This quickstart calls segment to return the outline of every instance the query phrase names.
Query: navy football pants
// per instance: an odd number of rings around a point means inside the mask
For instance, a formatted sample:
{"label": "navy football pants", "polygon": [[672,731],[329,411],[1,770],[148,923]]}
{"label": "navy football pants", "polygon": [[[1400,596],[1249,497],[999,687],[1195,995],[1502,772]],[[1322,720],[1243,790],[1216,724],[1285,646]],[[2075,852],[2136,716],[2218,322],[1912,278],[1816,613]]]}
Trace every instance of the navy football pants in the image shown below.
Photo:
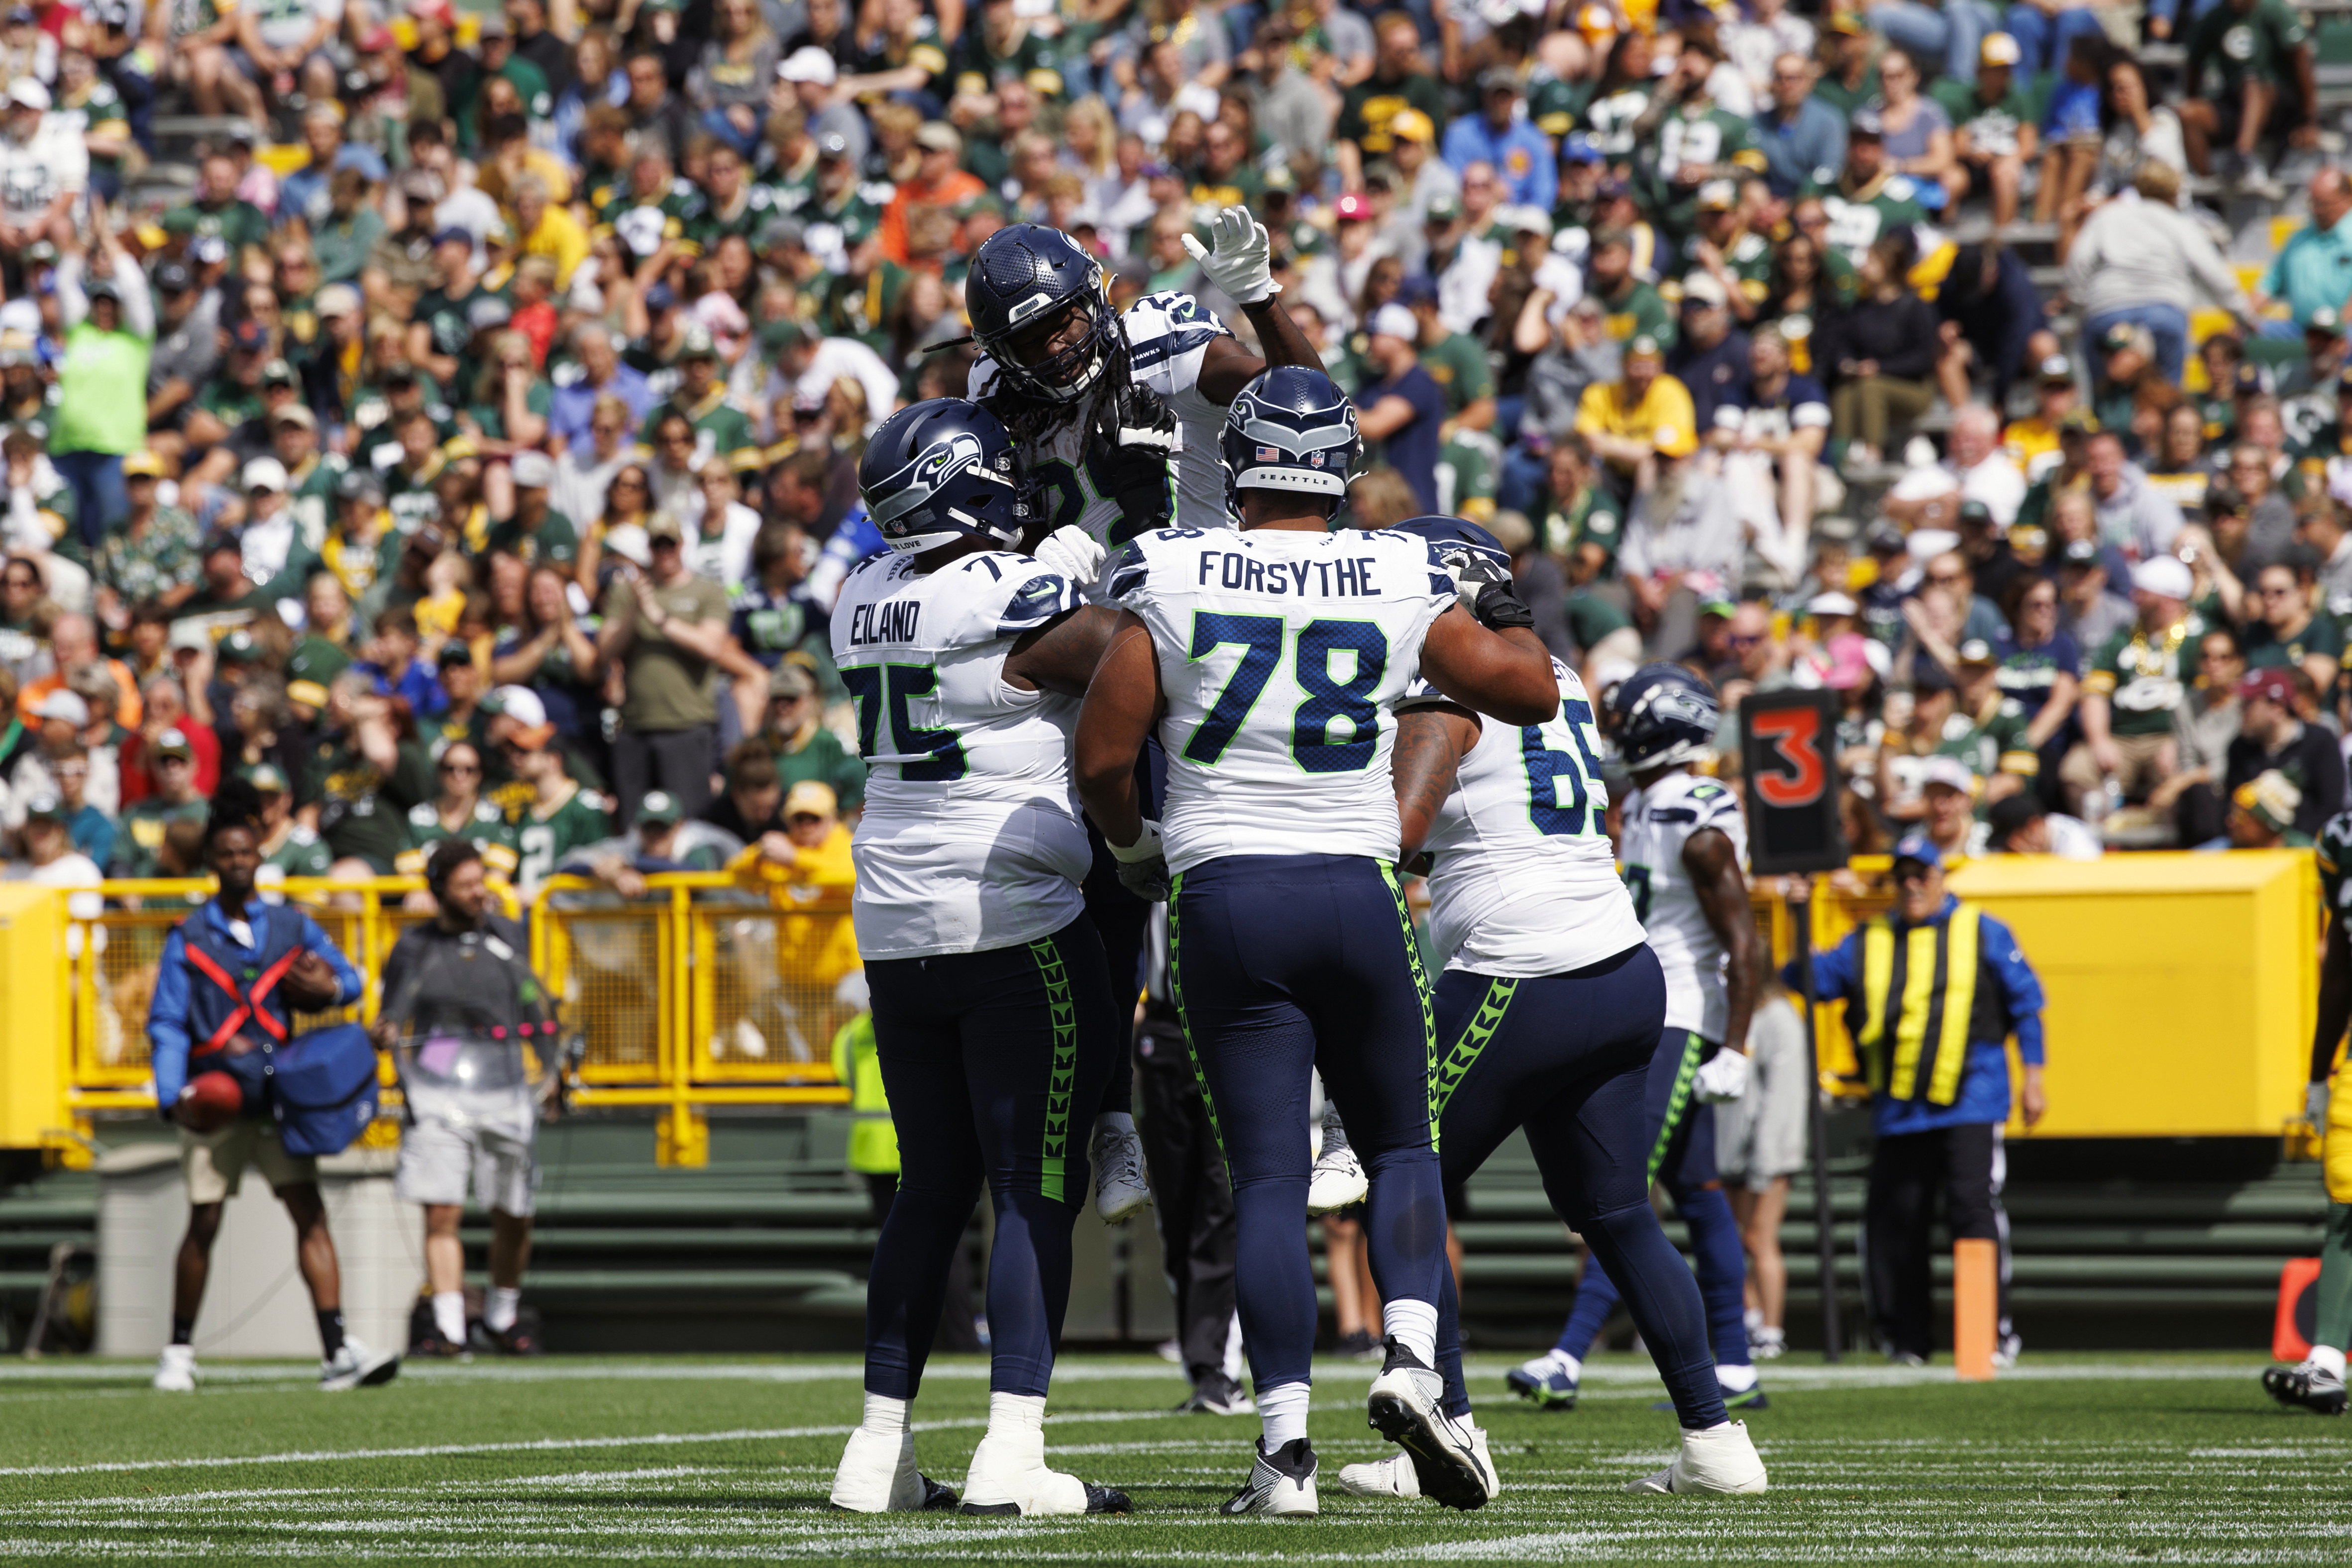
{"label": "navy football pants", "polygon": [[1260,1390],[1307,1380],[1318,1312],[1307,1242],[1306,1199],[1311,1167],[1308,1130],[1310,1070],[1318,1071],[1372,1183],[1364,1228],[1372,1271],[1382,1299],[1437,1302],[1446,1268],[1444,1208],[1432,1129],[1433,1024],[1428,989],[1402,895],[1389,867],[1366,857],[1313,855],[1222,857],[1182,873],[1173,895],[1171,923],[1172,987],[1232,1184],[1237,1225],[1237,1303],[1254,1382]]}
{"label": "navy football pants", "polygon": [[[1648,1066],[1644,1099],[1644,1121],[1651,1176],[1665,1188],[1688,1230],[1716,1362],[1728,1366],[1749,1364],[1744,1317],[1745,1259],[1737,1222],[1719,1184],[1715,1157],[1715,1117],[1711,1107],[1694,1101],[1691,1083],[1702,1061],[1720,1048],[1681,1028],[1663,1031]],[[1587,1260],[1570,1314],[1557,1348],[1582,1359],[1620,1298],[1619,1281],[1597,1252]]]}
{"label": "navy football pants", "polygon": [[[1627,1301],[1685,1427],[1710,1427],[1725,1418],[1699,1291],[1648,1203],[1650,1146],[1641,1109],[1666,999],[1661,966],[1646,943],[1579,971],[1536,978],[1499,978],[1456,970],[1444,974],[1435,991],[1439,1037],[1445,1049],[1435,1077],[1444,1178],[1449,1186],[1466,1181],[1513,1131],[1524,1126],[1553,1209],[1582,1236],[1589,1249],[1587,1279],[1601,1259],[1627,1284]],[[1449,1273],[1444,1278],[1438,1344],[1451,1415],[1466,1416],[1470,1404],[1461,1370],[1457,1307]]]}
{"label": "navy football pants", "polygon": [[1088,1195],[1086,1131],[1118,1046],[1100,944],[1083,916],[1052,936],[1005,948],[934,957],[876,960],[867,966],[879,1061],[902,1159],[898,1188],[876,1247],[868,1284],[866,1391],[911,1400],[940,1321],[951,1259],[985,1180],[996,1216],[986,1295],[992,1349],[992,1391],[1045,1396],[1070,1288],[1072,1224]]}

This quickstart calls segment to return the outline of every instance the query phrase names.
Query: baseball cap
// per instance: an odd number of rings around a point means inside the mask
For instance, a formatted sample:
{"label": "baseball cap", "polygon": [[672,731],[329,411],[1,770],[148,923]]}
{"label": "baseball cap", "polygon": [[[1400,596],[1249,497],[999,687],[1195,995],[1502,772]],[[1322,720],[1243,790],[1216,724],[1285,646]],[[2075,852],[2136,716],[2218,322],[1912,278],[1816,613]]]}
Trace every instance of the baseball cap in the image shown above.
{"label": "baseball cap", "polygon": [[2008,33],[1996,31],[1986,34],[1979,44],[1979,61],[1983,66],[2013,67],[2021,61],[2021,49],[2017,40]]}
{"label": "baseball cap", "polygon": [[1461,216],[1461,207],[1458,198],[1451,193],[1440,193],[1433,197],[1424,209],[1425,222],[1451,222]]}
{"label": "baseball cap", "polygon": [[1397,111],[1390,120],[1388,128],[1391,137],[1420,143],[1434,143],[1436,129],[1429,116],[1417,110],[1406,108]]}
{"label": "baseball cap", "polygon": [[226,242],[216,234],[196,236],[191,243],[188,255],[199,265],[211,266],[225,263],[228,254]]}
{"label": "baseball cap", "polygon": [[1625,361],[1640,359],[1663,361],[1663,350],[1655,338],[1645,333],[1633,338],[1626,344],[1622,357]]}
{"label": "baseball cap", "polygon": [[293,424],[303,428],[315,430],[317,426],[316,417],[308,407],[297,402],[277,411],[271,416],[273,424]]}
{"label": "baseball cap", "polygon": [[1827,30],[1832,33],[1851,37],[1866,37],[1869,30],[1867,23],[1860,14],[1853,11],[1834,11],[1828,16],[1826,24]]}
{"label": "baseball cap", "polygon": [[2074,370],[2070,360],[2064,354],[2051,354],[2042,360],[2037,368],[2040,378],[2045,383],[2063,382],[2071,386],[2074,381]]}
{"label": "baseball cap", "polygon": [[1974,793],[1976,779],[1966,764],[1955,758],[1937,755],[1927,759],[1922,770],[1922,787],[1942,785],[1969,795]]}
{"label": "baseball cap", "polygon": [[666,539],[674,542],[682,541],[682,532],[677,518],[665,511],[655,511],[643,526],[648,542]]}
{"label": "baseball cap", "polygon": [[2133,570],[2132,578],[2134,589],[2184,601],[2193,595],[2193,576],[2188,565],[2171,555],[2158,555],[2141,561]]}
{"label": "baseball cap", "polygon": [[1973,524],[1990,527],[1994,524],[1993,515],[1986,505],[1980,501],[1963,500],[1958,513],[1957,520],[1964,528]]}
{"label": "baseball cap", "polygon": [[1372,335],[1398,337],[1410,342],[1417,340],[1420,329],[1418,320],[1408,307],[1391,302],[1381,306],[1373,313],[1369,323],[1369,330]]}
{"label": "baseball cap", "polygon": [[638,823],[651,825],[668,825],[679,822],[684,815],[681,804],[667,791],[656,789],[646,793],[641,800],[636,816]]}
{"label": "baseball cap", "polygon": [[319,317],[329,318],[357,314],[362,309],[363,302],[360,291],[350,284],[335,283],[320,288],[315,298],[314,307]]}
{"label": "baseball cap", "polygon": [[915,144],[921,149],[960,154],[962,149],[962,139],[953,127],[941,120],[929,120],[919,125],[914,135]]}
{"label": "baseball cap", "polygon": [[437,229],[431,239],[435,247],[444,244],[456,243],[465,244],[470,250],[475,242],[473,234],[460,226],[452,225]]}
{"label": "baseball cap", "polygon": [[1737,187],[1732,181],[1727,179],[1707,180],[1700,184],[1696,197],[1698,211],[1728,211],[1736,206],[1738,196]]}
{"label": "baseball cap", "polygon": [[250,460],[244,467],[242,476],[242,488],[248,493],[257,490],[283,493],[289,487],[289,478],[284,465],[274,457],[263,456]]}
{"label": "baseball cap", "polygon": [[166,471],[162,458],[152,451],[143,449],[127,455],[122,461],[121,471],[126,478],[142,476],[159,478],[163,476]]}
{"label": "baseball cap", "polygon": [[2268,769],[2239,788],[2232,795],[2232,803],[2273,832],[2283,832],[2291,828],[2303,799],[2302,789],[2277,769]]}
{"label": "baseball cap", "polygon": [[1711,273],[1695,272],[1685,279],[1682,286],[1684,307],[1696,306],[1710,308],[1722,308],[1728,305],[1728,297],[1721,284]]}
{"label": "baseball cap", "polygon": [[681,335],[677,357],[679,361],[717,358],[718,351],[714,338],[707,327],[697,321],[687,326]]}
{"label": "baseball cap", "polygon": [[1508,67],[1498,66],[1488,68],[1479,76],[1478,84],[1482,93],[1507,91],[1516,95],[1520,91],[1520,84],[1517,72]]}
{"label": "baseball cap", "polygon": [[838,813],[837,795],[832,787],[817,779],[804,779],[793,786],[783,803],[782,814],[788,819],[796,815],[810,814],[830,818]]}
{"label": "baseball cap", "polygon": [[2069,543],[2060,556],[2063,566],[2085,568],[2100,564],[2101,555],[2097,544],[2086,539],[2078,539]]}
{"label": "baseball cap", "polygon": [[1909,535],[1905,545],[1911,559],[1923,563],[1958,549],[1961,541],[1957,532],[1939,528],[1919,528]]}
{"label": "baseball cap", "polygon": [[285,793],[289,789],[289,784],[284,772],[274,764],[264,762],[253,766],[245,771],[246,778],[258,793]]}
{"label": "baseball cap", "polygon": [[19,77],[10,83],[7,91],[8,103],[47,112],[53,105],[47,88],[32,77]]}
{"label": "baseball cap", "polygon": [[472,653],[463,642],[454,636],[444,643],[436,658],[436,667],[446,668],[456,665],[469,665],[474,663]]}
{"label": "baseball cap", "polygon": [[240,628],[222,638],[217,645],[217,655],[223,663],[240,664],[257,662],[263,657],[264,648],[247,631]]}
{"label": "baseball cap", "polygon": [[1581,164],[1600,163],[1604,161],[1604,154],[1598,141],[1588,131],[1571,131],[1563,141],[1562,155],[1567,162]]}
{"label": "baseball cap", "polygon": [[1941,664],[1931,658],[1917,658],[1913,661],[1912,676],[1912,688],[1915,694],[1953,691],[1955,687],[1951,675]]}
{"label": "baseball cap", "polygon": [[608,530],[604,540],[604,551],[642,568],[649,566],[651,559],[646,527],[632,523],[620,525]]}
{"label": "baseball cap", "polygon": [[1864,106],[1854,110],[1849,119],[1849,138],[1861,137],[1874,141],[1882,140],[1884,135],[1884,122],[1879,113],[1874,109]]}
{"label": "baseball cap", "polygon": [[1911,861],[1928,867],[1940,868],[1944,863],[1944,857],[1937,845],[1923,833],[1914,832],[1906,835],[1895,843],[1892,857],[1895,862]]}
{"label": "baseball cap", "polygon": [[232,347],[236,350],[247,352],[257,352],[268,349],[269,340],[268,330],[257,319],[248,319],[238,323],[231,335]]}
{"label": "baseball cap", "polygon": [[1369,222],[1373,215],[1370,201],[1360,193],[1350,193],[1340,196],[1334,204],[1334,215],[1339,222]]}
{"label": "baseball cap", "polygon": [[1653,447],[1663,455],[1674,458],[1686,457],[1697,450],[1696,432],[1686,430],[1674,422],[1656,425],[1653,434]]}
{"label": "baseball cap", "polygon": [[384,493],[382,482],[372,471],[365,469],[353,469],[346,472],[337,482],[335,490],[338,500],[366,500],[380,503]]}
{"label": "baseball cap", "polygon": [[89,710],[84,699],[73,692],[63,688],[48,693],[35,709],[35,716],[44,719],[55,718],[65,721],[77,729],[86,727],[90,721]]}
{"label": "baseball cap", "polygon": [[2294,696],[2294,684],[2290,672],[2284,668],[2273,667],[2255,670],[2248,674],[2239,685],[2237,694],[2241,700],[2258,697],[2285,706],[2291,705]]}
{"label": "baseball cap", "polygon": [[2273,392],[2274,382],[2269,367],[2250,361],[2242,362],[2235,371],[2232,389],[2235,395],[2269,395]]}
{"label": "baseball cap", "polygon": [[158,758],[178,757],[193,761],[193,748],[185,734],[178,727],[163,730],[156,742],[155,753]]}
{"label": "baseball cap", "polygon": [[2068,436],[2086,436],[2099,434],[2102,426],[2096,415],[2088,409],[2079,407],[2068,411],[2060,421],[2060,431],[2062,441]]}
{"label": "baseball cap", "polygon": [[487,704],[494,712],[527,727],[535,727],[548,722],[543,701],[537,693],[527,687],[510,685],[498,687],[490,695]]}
{"label": "baseball cap", "polygon": [[525,450],[515,454],[510,464],[511,479],[518,487],[542,488],[551,485],[554,476],[553,463],[545,454],[535,450]]}
{"label": "baseball cap", "polygon": [[475,298],[467,307],[466,315],[469,329],[477,333],[495,329],[507,324],[512,319],[512,308],[503,300],[491,295]]}
{"label": "baseball cap", "polygon": [[194,276],[184,263],[174,260],[167,260],[155,268],[154,280],[158,290],[165,294],[176,294],[187,291],[194,286]]}
{"label": "baseball cap", "polygon": [[776,68],[779,78],[787,82],[830,86],[837,80],[838,68],[831,55],[823,47],[808,44],[780,61]]}
{"label": "baseball cap", "polygon": [[2340,314],[2335,308],[2323,306],[2314,310],[2305,323],[2304,329],[2306,333],[2316,332],[2332,337],[2344,336],[2344,326]]}
{"label": "baseball cap", "polygon": [[1981,638],[1971,638],[1961,643],[1957,649],[1957,663],[1963,667],[1992,667],[1999,662],[1989,643]]}
{"label": "baseball cap", "polygon": [[59,797],[52,793],[43,792],[33,796],[26,801],[26,817],[27,823],[36,821],[46,821],[61,823],[66,820],[63,803]]}
{"label": "baseball cap", "polygon": [[273,358],[265,363],[260,373],[259,384],[265,387],[299,385],[299,378],[288,361],[281,358]]}
{"label": "baseball cap", "polygon": [[1858,605],[1852,597],[1842,592],[1830,591],[1815,595],[1806,602],[1804,609],[1807,613],[1815,617],[1836,616],[1852,616],[1858,613]]}

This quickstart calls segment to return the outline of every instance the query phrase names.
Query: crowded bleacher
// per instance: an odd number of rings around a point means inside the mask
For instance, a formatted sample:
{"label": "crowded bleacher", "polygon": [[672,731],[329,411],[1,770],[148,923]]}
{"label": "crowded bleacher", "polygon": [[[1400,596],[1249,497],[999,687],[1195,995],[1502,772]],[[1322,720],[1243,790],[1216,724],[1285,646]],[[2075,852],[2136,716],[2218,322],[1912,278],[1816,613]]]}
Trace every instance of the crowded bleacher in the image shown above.
{"label": "crowded bleacher", "polygon": [[[819,838],[858,808],[862,771],[824,630],[842,577],[879,544],[854,484],[866,434],[899,404],[966,388],[975,357],[960,304],[967,257],[1008,221],[1055,225],[1102,258],[1115,300],[1182,289],[1247,333],[1182,243],[1235,202],[1264,217],[1284,303],[1381,434],[1342,520],[1366,528],[1435,511],[1484,522],[1512,549],[1541,635],[1601,693],[1645,657],[1680,658],[1727,699],[1792,684],[1838,692],[1850,843],[1865,852],[1917,824],[1951,854],[2303,844],[2345,803],[2338,676],[2352,590],[2342,428],[2352,205],[2327,111],[2347,24],[2270,0],[2139,7],[1889,0],[1863,11],[1455,0],[1391,8],[1169,0],[667,0],[452,5],[60,3],[11,8],[0,35],[0,354],[8,491],[0,638],[8,873],[66,884],[197,873],[194,832],[219,779],[247,776],[268,801],[280,874],[391,875],[450,832],[475,831],[525,887],[556,871],[791,862],[789,797]],[[667,862],[629,832],[654,791],[708,829]]]}

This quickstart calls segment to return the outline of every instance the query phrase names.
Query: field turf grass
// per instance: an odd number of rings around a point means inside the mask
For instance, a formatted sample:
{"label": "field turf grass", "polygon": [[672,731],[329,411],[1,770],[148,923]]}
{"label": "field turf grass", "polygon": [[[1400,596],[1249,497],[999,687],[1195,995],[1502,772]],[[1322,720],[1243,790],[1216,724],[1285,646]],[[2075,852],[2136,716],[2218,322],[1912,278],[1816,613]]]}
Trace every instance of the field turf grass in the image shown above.
{"label": "field turf grass", "polygon": [[[2303,1563],[2352,1560],[2352,1424],[2275,1409],[2259,1391],[2253,1357],[2032,1355],[1995,1385],[1958,1385],[1948,1373],[1790,1358],[1766,1369],[1772,1406],[1748,1417],[1773,1479],[1769,1497],[1706,1500],[1627,1496],[1621,1483],[1664,1462],[1674,1433],[1648,1364],[1621,1354],[1595,1361],[1578,1411],[1541,1414],[1503,1396],[1498,1357],[1472,1365],[1506,1491],[1478,1513],[1347,1499],[1335,1484],[1339,1465],[1385,1452],[1360,1414],[1368,1367],[1320,1363],[1311,1428],[1324,1469],[1319,1520],[1226,1521],[1213,1511],[1244,1476],[1256,1420],[1168,1415],[1184,1388],[1172,1368],[1146,1358],[1068,1357],[1055,1385],[1048,1458],[1134,1497],[1128,1519],[1018,1521],[834,1514],[824,1506],[832,1468],[860,1402],[856,1365],[841,1358],[714,1361],[585,1359],[411,1367],[388,1389],[322,1396],[300,1367],[215,1364],[194,1397],[150,1394],[143,1364],[53,1362],[0,1367],[0,1561],[565,1563],[750,1561],[1115,1563]],[[916,1412],[923,1468],[957,1483],[985,1419],[986,1368],[974,1358],[935,1359]]]}

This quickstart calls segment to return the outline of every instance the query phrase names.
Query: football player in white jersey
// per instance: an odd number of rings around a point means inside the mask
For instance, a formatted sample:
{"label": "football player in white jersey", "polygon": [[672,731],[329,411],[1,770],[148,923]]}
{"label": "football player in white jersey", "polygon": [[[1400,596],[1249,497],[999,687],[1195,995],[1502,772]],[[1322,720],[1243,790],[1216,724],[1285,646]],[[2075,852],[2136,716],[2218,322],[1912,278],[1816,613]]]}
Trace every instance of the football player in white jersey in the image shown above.
{"label": "football player in white jersey", "polygon": [[[1457,584],[1421,539],[1397,533],[1328,532],[1360,443],[1350,402],[1319,370],[1272,369],[1235,397],[1222,443],[1242,518],[1241,530],[1174,528],[1139,536],[1111,559],[1106,576],[1121,617],[1082,707],[1075,748],[1080,796],[1136,885],[1172,873],[1171,985],[1234,1191],[1239,1311],[1264,1428],[1255,1464],[1226,1513],[1314,1513],[1316,1461],[1305,1431],[1317,1306],[1306,1241],[1309,1077],[1318,1070],[1371,1176],[1367,1236],[1391,1340],[1370,1398],[1370,1420],[1434,1469],[1480,1487],[1476,1457],[1440,1411],[1434,1335],[1446,1233],[1428,1092],[1433,1050],[1428,988],[1393,867],[1399,840],[1389,763],[1396,704],[1418,672],[1446,695],[1513,724],[1543,722],[1559,705],[1548,655],[1507,586],[1486,585],[1473,614],[1457,608]],[[1137,755],[1156,731],[1169,760],[1162,820],[1146,821],[1134,783]]]}
{"label": "football player in white jersey", "polygon": [[[1434,997],[1440,1057],[1432,1092],[1439,1114],[1443,1179],[1450,1189],[1468,1180],[1505,1139],[1523,1126],[1555,1209],[1629,1285],[1628,1305],[1670,1393],[1685,1438],[1675,1464],[1631,1486],[1647,1491],[1763,1491],[1766,1474],[1743,1426],[1728,1421],[1716,1376],[1701,1294],[1650,1206],[1643,1100],[1667,1009],[1667,981],[1613,862],[1594,710],[1577,674],[1554,661],[1559,703],[1544,724],[1516,728],[1487,721],[1420,686],[1399,716],[1393,767],[1405,858],[1430,851],[1431,944],[1443,968]],[[1446,1416],[1468,1431],[1485,1473],[1483,1495],[1448,1495],[1457,1478],[1403,1455],[1341,1470],[1342,1490],[1362,1496],[1429,1497],[1475,1507],[1498,1489],[1462,1376],[1456,1307],[1450,1273],[1441,1279],[1440,1368],[1446,1377]],[[1450,517],[1429,517],[1397,526],[1429,540],[1465,582],[1508,581],[1509,556],[1490,534]]]}
{"label": "football player in white jersey", "polygon": [[[1657,662],[1629,675],[1609,695],[1615,734],[1636,791],[1622,804],[1622,873],[1667,980],[1665,1026],[1651,1067],[1644,1106],[1649,1139],[1648,1176],[1664,1186],[1687,1226],[1725,1405],[1731,1409],[1762,1409],[1767,1403],[1748,1348],[1744,1321],[1745,1261],[1736,1221],[1715,1169],[1714,1115],[1694,1113],[1696,1104],[1739,1098],[1747,1082],[1746,1037],[1764,961],[1754,925],[1742,866],[1746,854],[1744,821],[1735,791],[1690,769],[1710,752],[1720,715],[1712,691],[1680,664]],[[1587,1259],[1569,1322],[1553,1351],[1507,1374],[1512,1390],[1541,1406],[1573,1407],[1582,1360],[1618,1299],[1619,1282],[1596,1253]]]}
{"label": "football player in white jersey", "polygon": [[[1092,587],[1108,549],[1171,520],[1188,528],[1231,528],[1219,442],[1226,404],[1269,364],[1320,367],[1320,358],[1279,304],[1266,230],[1239,205],[1213,220],[1212,250],[1188,235],[1185,243],[1210,278],[1245,313],[1268,358],[1247,352],[1209,308],[1184,292],[1151,293],[1114,312],[1100,264],[1065,232],[1034,224],[1012,225],[991,235],[973,256],[965,290],[974,339],[986,354],[971,370],[970,390],[1010,431],[1035,501],[1025,543],[1041,559]],[[1108,1082],[1090,1142],[1098,1210],[1107,1222],[1121,1219],[1150,1200],[1132,1113],[1132,1072],[1119,1070]],[[1085,885],[1088,910],[1102,938],[1117,991],[1139,994],[1145,905],[1120,887],[1116,862],[1092,832],[1094,857]]]}
{"label": "football player in white jersey", "polygon": [[846,1443],[830,1496],[835,1505],[861,1512],[954,1506],[955,1495],[919,1475],[908,1418],[941,1310],[950,1261],[984,1179],[997,1218],[987,1297],[993,1347],[990,1422],[966,1477],[964,1512],[1023,1515],[1127,1511],[1127,1498],[1045,1467],[1041,1422],[1071,1275],[1071,1226],[1087,1193],[1087,1163],[1070,1131],[1096,1103],[1118,1054],[1117,1010],[1101,949],[1078,889],[1089,859],[1066,761],[1069,727],[1115,618],[1107,607],[1080,605],[1076,583],[1013,549],[1025,513],[1011,442],[995,418],[966,400],[936,399],[898,413],[878,428],[860,465],[860,491],[891,552],[869,559],[848,577],[832,619],[834,659],[856,705],[860,750],[870,769],[865,811],[855,836],[854,924],[872,995],[874,1030],[902,1159],[899,1185],[876,1247],[868,1285],[864,1420]]}

